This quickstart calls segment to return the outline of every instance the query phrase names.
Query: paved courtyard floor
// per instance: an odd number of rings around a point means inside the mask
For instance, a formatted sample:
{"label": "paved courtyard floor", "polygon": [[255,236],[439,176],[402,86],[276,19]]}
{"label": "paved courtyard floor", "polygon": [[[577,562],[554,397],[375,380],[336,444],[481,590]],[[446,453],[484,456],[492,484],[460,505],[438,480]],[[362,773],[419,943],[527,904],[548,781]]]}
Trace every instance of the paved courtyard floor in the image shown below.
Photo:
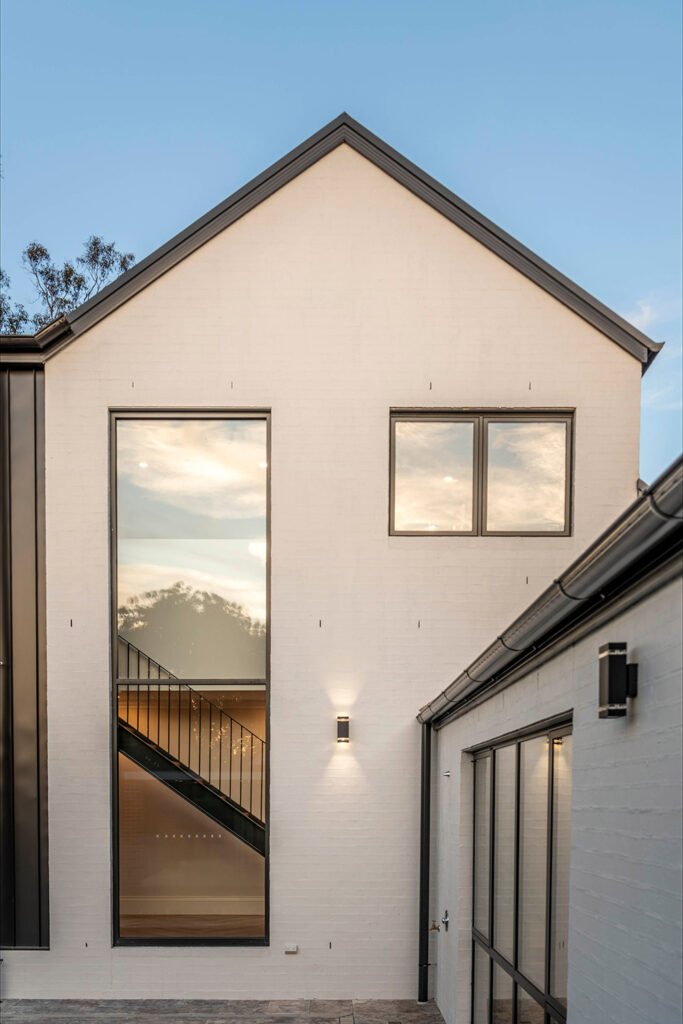
{"label": "paved courtyard floor", "polygon": [[236,1000],[231,1001],[199,1000],[8,1000],[0,1002],[0,1020],[5,1024],[144,1024],[265,1024],[379,1024],[443,1024],[443,1019],[435,1003],[420,1004],[410,1000],[281,1000],[274,1001]]}

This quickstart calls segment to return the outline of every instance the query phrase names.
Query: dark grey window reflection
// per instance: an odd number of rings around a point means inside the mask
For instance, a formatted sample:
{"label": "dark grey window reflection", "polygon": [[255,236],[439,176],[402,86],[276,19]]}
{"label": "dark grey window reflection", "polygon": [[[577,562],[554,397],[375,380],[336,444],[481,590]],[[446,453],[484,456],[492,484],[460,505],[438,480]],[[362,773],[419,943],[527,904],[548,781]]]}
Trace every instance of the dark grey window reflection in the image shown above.
{"label": "dark grey window reflection", "polygon": [[489,898],[490,826],[491,756],[479,759],[475,763],[475,849],[474,872],[474,926],[487,937],[489,933]]}
{"label": "dark grey window reflection", "polygon": [[563,532],[566,527],[566,511],[565,507],[566,487],[567,422],[563,421],[490,421],[488,425],[486,491],[486,529],[490,531],[531,532]]}
{"label": "dark grey window reflection", "polygon": [[116,424],[118,665],[118,678],[265,679],[266,663],[267,423],[265,418],[175,418],[119,419]]}
{"label": "dark grey window reflection", "polygon": [[499,748],[495,753],[496,762],[495,783],[494,874],[494,945],[508,960],[513,961],[514,953],[515,828],[516,774],[516,745]]}
{"label": "dark grey window reflection", "polygon": [[520,743],[520,836],[519,853],[520,865],[519,888],[519,970],[541,990],[545,987],[546,894],[548,791],[548,741],[546,737],[540,737]]}
{"label": "dark grey window reflection", "polygon": [[465,421],[436,421],[426,420],[395,420],[394,517],[394,530],[407,532],[470,532],[473,528],[474,423]]}
{"label": "dark grey window reflection", "polygon": [[553,819],[552,842],[550,982],[550,992],[566,1008],[567,1000],[569,885],[571,810],[572,736],[566,735],[553,741]]}

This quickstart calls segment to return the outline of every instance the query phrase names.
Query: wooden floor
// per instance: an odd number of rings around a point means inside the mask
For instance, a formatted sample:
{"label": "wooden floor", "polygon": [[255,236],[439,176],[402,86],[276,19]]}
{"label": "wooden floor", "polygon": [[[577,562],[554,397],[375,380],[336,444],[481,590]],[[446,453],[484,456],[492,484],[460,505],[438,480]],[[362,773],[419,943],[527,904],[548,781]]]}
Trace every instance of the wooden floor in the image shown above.
{"label": "wooden floor", "polygon": [[265,937],[265,917],[261,915],[120,915],[120,934],[122,938],[255,938]]}
{"label": "wooden floor", "polygon": [[337,1000],[309,999],[260,1001],[254,1000],[18,1000],[11,999],[2,1001],[0,1013],[3,1024],[255,1024],[445,1024],[435,1003],[419,1004],[411,1000]]}

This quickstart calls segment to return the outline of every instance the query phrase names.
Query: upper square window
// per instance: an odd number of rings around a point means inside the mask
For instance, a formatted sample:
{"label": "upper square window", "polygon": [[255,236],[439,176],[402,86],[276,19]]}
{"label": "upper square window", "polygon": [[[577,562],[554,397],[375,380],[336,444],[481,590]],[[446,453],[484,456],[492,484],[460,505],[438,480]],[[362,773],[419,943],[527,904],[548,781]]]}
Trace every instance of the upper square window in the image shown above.
{"label": "upper square window", "polygon": [[390,530],[391,534],[522,535],[569,536],[571,529],[571,455],[573,415],[569,412],[511,412],[391,413],[391,481]]}

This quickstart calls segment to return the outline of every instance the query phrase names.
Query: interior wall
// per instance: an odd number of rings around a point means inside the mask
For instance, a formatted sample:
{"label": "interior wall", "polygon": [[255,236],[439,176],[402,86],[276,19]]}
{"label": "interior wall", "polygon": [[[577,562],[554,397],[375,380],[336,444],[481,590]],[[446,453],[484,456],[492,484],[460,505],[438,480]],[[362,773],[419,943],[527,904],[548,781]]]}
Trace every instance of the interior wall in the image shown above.
{"label": "interior wall", "polygon": [[265,862],[263,857],[125,756],[119,753],[119,818],[120,840],[119,878],[121,914],[196,915],[224,915],[263,914],[265,894]]}

